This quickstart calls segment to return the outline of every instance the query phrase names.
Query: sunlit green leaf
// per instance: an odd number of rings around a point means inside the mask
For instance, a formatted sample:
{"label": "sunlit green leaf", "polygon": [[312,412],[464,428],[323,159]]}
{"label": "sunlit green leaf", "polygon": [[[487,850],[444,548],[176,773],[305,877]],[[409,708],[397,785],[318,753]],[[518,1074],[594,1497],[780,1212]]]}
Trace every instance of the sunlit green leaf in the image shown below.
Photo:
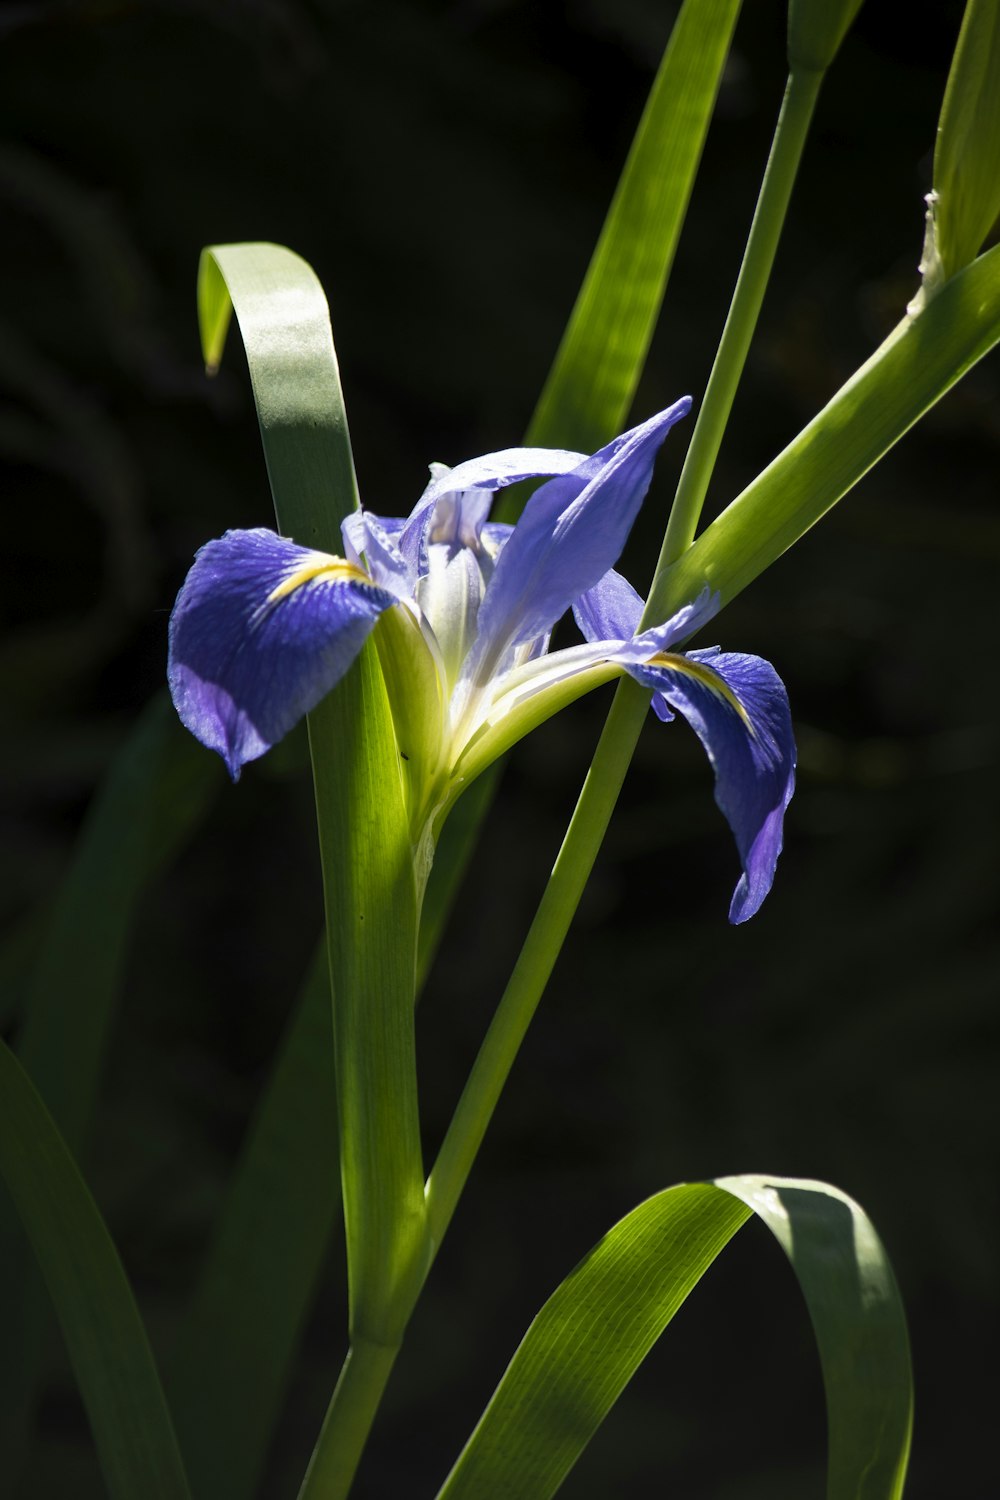
{"label": "sunlit green leaf", "polygon": [[968,0],[941,110],[934,158],[932,218],[935,244],[943,277],[949,278],[975,258],[1000,214],[1000,9],[994,0]]}
{"label": "sunlit green leaf", "polygon": [[741,0],[686,0],[674,27],[573,311],[529,428],[526,442],[591,452],[622,430],[645,362],[690,198]]}
{"label": "sunlit green leaf", "polygon": [[[392,721],[375,648],[370,641],[352,670],[308,718],[316,793],[332,986],[342,1178],[353,1332],[380,1343],[398,1340],[413,1283],[419,1280],[425,1262],[423,1180],[417,1101],[413,1000],[417,936],[417,892]],[[198,305],[207,365],[217,365],[225,336],[227,296],[233,305],[245,345],[279,529],[302,543],[338,553],[340,519],[358,503],[352,454],[325,296],[311,268],[291,251],[267,243],[213,247],[203,253]]]}
{"label": "sunlit green leaf", "polygon": [[189,1491],[160,1383],[142,1324],[116,1250],[69,1151],[38,1094],[9,1049],[0,1042],[0,1171],[45,1277],[84,1400],[109,1493],[117,1500],[188,1500]]}
{"label": "sunlit green leaf", "polygon": [[438,1499],[544,1500],[555,1494],[625,1386],[697,1282],[753,1211],[780,1241],[802,1288],[817,1337],[827,1399],[829,1431],[828,1500],[895,1500],[901,1495],[910,1441],[912,1399],[908,1344],[899,1296],[883,1250],[867,1217],[851,1199],[822,1183],[766,1177],[741,1177],[671,1188],[644,1202],[606,1234],[546,1303],[529,1328],[492,1399],[443,1488]]}
{"label": "sunlit green leaf", "polygon": [[831,64],[847,32],[862,4],[862,0],[790,0],[788,24],[788,57],[792,70],[825,71]]}

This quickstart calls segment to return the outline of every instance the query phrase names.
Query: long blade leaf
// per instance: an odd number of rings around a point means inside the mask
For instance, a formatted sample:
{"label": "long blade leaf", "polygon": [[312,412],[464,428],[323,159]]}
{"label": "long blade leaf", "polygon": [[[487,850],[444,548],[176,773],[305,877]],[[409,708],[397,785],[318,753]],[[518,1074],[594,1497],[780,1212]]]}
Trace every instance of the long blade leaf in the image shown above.
{"label": "long blade leaf", "polygon": [[8,1048],[0,1042],[0,1170],[40,1265],[57,1313],[85,1403],[109,1493],[117,1500],[188,1500],[189,1491],[166,1404],[146,1335],[115,1247],[71,1155],[36,1090]]}
{"label": "long blade leaf", "polygon": [[[198,824],[224,777],[179,727],[165,691],[150,703],[115,757],[89,809],[68,870],[43,921],[34,965],[28,985],[17,1051],[73,1153],[83,1152],[121,991],[128,937],[138,902],[156,871],[165,865]],[[4,1264],[4,1358],[0,1365],[0,1453],[5,1473],[14,1474],[22,1463],[45,1348],[44,1331],[49,1315],[46,1297],[12,1214],[0,1211],[0,1264]]]}
{"label": "long blade leaf", "polygon": [[908,1342],[899,1296],[883,1250],[865,1214],[851,1199],[822,1183],[777,1178],[739,1177],[671,1188],[646,1201],[616,1225],[558,1288],[532,1323],[472,1436],[439,1494],[439,1500],[483,1496],[546,1500],[555,1493],[627,1383],[697,1282],[753,1211],[785,1248],[804,1294],[817,1336],[826,1391],[829,1428],[828,1500],[896,1500],[901,1493],[909,1447],[912,1405]]}
{"label": "long blade leaf", "polygon": [[[741,0],[686,0],[674,27],[596,247],[525,439],[530,444],[594,451],[623,428],[643,369],[675,254],[739,10]],[[477,779],[445,826],[430,877],[421,916],[419,969],[421,982],[428,971],[499,778],[500,766]],[[497,516],[514,521],[518,498],[509,491],[497,507]]]}
{"label": "long blade leaf", "polygon": [[[342,1177],[353,1330],[383,1344],[398,1338],[397,1316],[408,1300],[401,1288],[422,1270],[424,1213],[412,1011],[417,932],[417,895],[392,722],[375,648],[370,641],[353,669],[308,718],[323,869],[333,999]],[[279,528],[300,542],[334,552],[340,551],[339,520],[358,503],[352,453],[325,295],[310,266],[282,246],[249,244],[213,247],[203,253],[199,282],[199,308],[206,361],[211,369],[221,356],[231,301],[245,345]]]}
{"label": "long blade leaf", "polygon": [[324,943],[317,955],[225,1199],[194,1298],[187,1311],[166,1375],[175,1418],[195,1493],[245,1500],[254,1495],[283,1396],[295,1346],[326,1259],[339,1204],[332,1189],[337,1173],[336,1107],[331,1085],[333,1050],[328,968]]}
{"label": "long blade leaf", "polygon": [[74,1152],[81,1148],[93,1106],[104,1052],[120,991],[127,940],[137,903],[151,876],[172,857],[207,811],[209,799],[225,782],[218,766],[203,755],[181,729],[165,692],[152,699],[116,757],[88,813],[71,864],[57,894],[34,973],[17,1052]]}
{"label": "long blade leaf", "polygon": [[653,334],[701,156],[741,0],[686,0],[675,24],[570,319],[528,430],[527,443],[592,451],[618,433],[625,424]]}

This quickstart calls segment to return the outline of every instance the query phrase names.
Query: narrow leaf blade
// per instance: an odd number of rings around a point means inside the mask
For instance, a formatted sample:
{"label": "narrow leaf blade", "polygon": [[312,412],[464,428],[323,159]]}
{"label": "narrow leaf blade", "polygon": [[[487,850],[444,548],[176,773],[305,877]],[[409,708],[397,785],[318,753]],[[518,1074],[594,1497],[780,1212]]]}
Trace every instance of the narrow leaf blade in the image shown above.
{"label": "narrow leaf blade", "polygon": [[0,1042],[0,1170],[40,1265],[59,1319],[87,1411],[109,1492],[117,1500],[188,1500],[189,1491],[153,1357],[121,1263],[106,1228],[66,1146],[36,1090],[8,1048]]}
{"label": "narrow leaf blade", "polygon": [[[526,437],[528,444],[594,451],[624,428],[655,328],[740,7],[740,0],[685,0],[655,80],[610,209]],[[421,983],[426,976],[500,777],[499,765],[475,781],[445,825],[428,884],[421,917],[419,970]],[[498,517],[513,521],[518,513],[518,497],[508,490],[495,510]]]}
{"label": "narrow leaf blade", "polygon": [[645,362],[681,231],[740,6],[740,0],[686,0],[673,29],[589,267],[525,440],[530,445],[554,445],[582,451],[594,450],[622,430]]}
{"label": "narrow leaf blade", "polygon": [[[203,755],[178,725],[165,690],[149,704],[116,755],[89,808],[69,867],[44,918],[28,984],[18,1043],[19,1056],[74,1154],[83,1153],[121,994],[128,939],[138,903],[150,880],[194,831],[223,780],[220,768]],[[45,1293],[12,1214],[0,1210],[0,1264],[4,1264],[4,1358],[0,1365],[0,1459],[8,1475],[17,1471],[24,1457],[45,1346],[44,1332],[50,1316]]]}
{"label": "narrow leaf blade", "polygon": [[934,214],[937,247],[945,277],[949,277],[969,263],[976,255],[1000,214],[1000,10],[994,0],[968,0],[943,102],[935,150],[933,187],[937,198]]}
{"label": "narrow leaf blade", "polygon": [[255,1493],[283,1397],[294,1350],[327,1256],[338,1210],[336,1108],[332,1084],[333,1044],[328,969],[324,942],[316,957],[221,1209],[196,1292],[187,1311],[165,1377],[195,1493],[227,1495],[227,1500],[249,1500]]}

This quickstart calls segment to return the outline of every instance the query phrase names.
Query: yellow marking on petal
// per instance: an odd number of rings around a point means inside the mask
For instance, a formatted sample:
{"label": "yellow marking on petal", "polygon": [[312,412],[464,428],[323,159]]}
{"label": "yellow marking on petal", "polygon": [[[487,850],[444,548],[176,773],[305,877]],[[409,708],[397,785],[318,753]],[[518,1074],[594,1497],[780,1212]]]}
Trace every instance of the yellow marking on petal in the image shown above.
{"label": "yellow marking on petal", "polygon": [[309,583],[317,580],[330,581],[353,581],[373,585],[369,575],[356,565],[333,555],[313,554],[311,559],[297,566],[268,596],[264,604],[272,605]]}
{"label": "yellow marking on petal", "polygon": [[647,665],[664,667],[691,677],[726,702],[738,715],[751,736],[756,737],[754,727],[744,706],[728,683],[717,673],[706,665],[679,654],[660,652],[649,659]]}

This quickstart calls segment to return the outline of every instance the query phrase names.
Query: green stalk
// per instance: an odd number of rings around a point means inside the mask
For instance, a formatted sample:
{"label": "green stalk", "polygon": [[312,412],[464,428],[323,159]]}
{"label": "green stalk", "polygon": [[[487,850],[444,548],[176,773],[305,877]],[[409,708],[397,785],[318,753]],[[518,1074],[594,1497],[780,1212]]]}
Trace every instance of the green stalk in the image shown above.
{"label": "green stalk", "polygon": [[329,1405],[321,1431],[299,1493],[299,1500],[342,1500],[348,1493],[399,1348],[357,1339],[349,1351]]}
{"label": "green stalk", "polygon": [[655,573],[643,626],[657,623],[657,584],[667,567],[691,546],[763,301],[808,130],[824,74],[794,70],[790,74],[735,291],[683,468]]}
{"label": "green stalk", "polygon": [[[618,688],[553,871],[508,984],[483,1043],[427,1183],[427,1225],[435,1253],[446,1230],[506,1080],[561,949],[608,826],[646,716],[649,694],[628,678]],[[655,622],[657,584],[669,565],[692,541],[764,295],[823,74],[793,71],[789,78],[739,277],[665,536],[643,624]]]}
{"label": "green stalk", "polygon": [[[426,1229],[433,1256],[441,1243],[509,1072],[564,942],[609,823],[647,712],[648,694],[628,678],[619,687],[553,871],[512,974],[475,1063],[426,1186]],[[657,571],[657,577],[692,539],[761,304],[822,75],[805,73],[790,77],[732,305],[685,467]],[[300,1500],[341,1500],[348,1492],[399,1345],[354,1338],[300,1493]],[[408,1316],[401,1299],[396,1302],[396,1327],[402,1329]],[[411,1282],[412,1308],[420,1287]]]}
{"label": "green stalk", "polygon": [[629,678],[620,683],[574,813],[548,883],[511,976],[468,1079],[426,1186],[428,1228],[435,1252],[440,1245],[502,1089],[563,944],[606,831],[648,708],[648,693]]}

